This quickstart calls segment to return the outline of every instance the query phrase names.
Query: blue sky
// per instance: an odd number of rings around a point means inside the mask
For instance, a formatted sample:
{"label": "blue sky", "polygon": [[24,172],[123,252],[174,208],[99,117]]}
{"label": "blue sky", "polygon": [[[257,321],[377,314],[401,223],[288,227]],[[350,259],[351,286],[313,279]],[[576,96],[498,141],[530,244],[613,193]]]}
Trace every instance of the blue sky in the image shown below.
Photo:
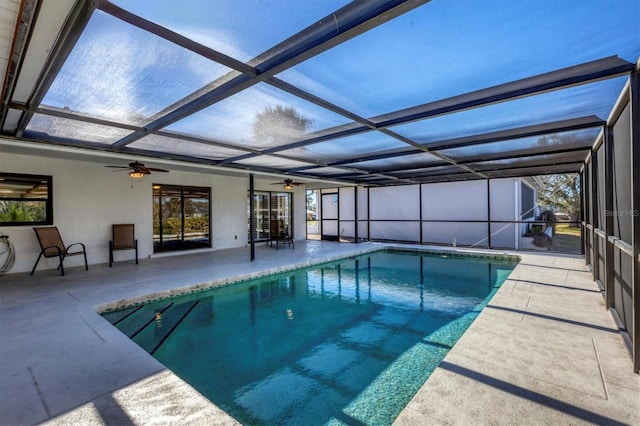
{"label": "blue sky", "polygon": [[[429,3],[306,61],[277,76],[365,118],[613,55],[635,62],[640,54],[640,2],[636,0],[434,0]],[[229,69],[97,11],[45,99],[44,104],[103,118],[138,124],[167,106],[227,73]],[[344,5],[346,1],[324,0],[307,1],[263,0],[116,0],[118,5],[242,61],[247,61]],[[420,122],[397,130],[421,141],[458,136],[501,123],[506,127],[543,119],[557,98],[571,99],[564,107],[555,111],[556,120],[594,111],[604,119],[623,85],[619,82],[605,82],[595,90],[573,89],[476,111]],[[175,130],[250,145],[251,125],[256,113],[268,105],[293,105],[315,122],[310,132],[348,121],[266,85],[258,85],[248,91],[231,97],[197,115],[170,126]]]}

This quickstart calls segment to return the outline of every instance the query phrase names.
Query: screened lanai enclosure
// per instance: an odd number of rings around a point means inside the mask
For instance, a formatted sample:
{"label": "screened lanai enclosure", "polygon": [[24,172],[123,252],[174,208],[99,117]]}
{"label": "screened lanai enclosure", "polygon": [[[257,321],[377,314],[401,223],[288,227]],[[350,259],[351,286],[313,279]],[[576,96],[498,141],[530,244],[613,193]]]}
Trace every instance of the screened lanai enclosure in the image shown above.
{"label": "screened lanai enclosure", "polygon": [[[315,232],[324,240],[351,241],[391,241],[424,244],[437,244],[469,247],[518,249],[526,247],[527,230],[541,222],[536,221],[538,209],[536,194],[537,185],[535,180],[522,178],[503,178],[467,181],[366,188],[350,187],[318,189],[313,196],[317,213],[307,220],[316,227]],[[312,228],[307,226],[308,233]]]}
{"label": "screened lanai enclosure", "polygon": [[[354,242],[374,238],[440,244],[515,248],[530,207],[531,176],[577,172],[581,176],[583,251],[632,350],[635,370],[640,370],[640,269],[640,112],[638,61],[640,54],[640,3],[636,0],[456,0],[284,1],[280,0],[170,1],[142,0],[0,0],[2,76],[0,113],[1,153],[23,157],[0,163],[0,174],[49,182],[59,200],[78,202],[90,192],[82,180],[117,159],[155,161],[164,168],[198,173],[190,182],[161,181],[153,183],[194,187],[212,197],[201,217],[214,217],[197,229],[205,246],[253,244],[269,238],[272,229],[293,231],[301,215],[295,207],[283,209],[287,224],[271,216],[273,200],[267,180],[285,182],[273,190],[289,192],[288,178],[327,201],[317,215],[320,235]],[[150,187],[143,204],[134,194],[101,187],[109,205],[121,203],[125,210],[152,214]],[[46,168],[52,158],[79,162],[77,177],[73,166],[65,178],[76,185],[73,190]],[[96,233],[92,221],[65,219],[57,201],[47,200],[47,209],[81,229]],[[185,246],[184,226],[177,231],[158,230],[156,244],[166,246],[170,238]],[[239,184],[210,189],[220,176],[243,177]],[[247,198],[261,197],[264,213],[250,207],[247,222]],[[304,192],[285,196],[287,205],[304,205]],[[114,210],[104,223],[130,218]],[[396,207],[391,215],[379,214],[381,205]],[[151,218],[138,232],[153,233]],[[254,188],[254,177],[265,179],[261,188]],[[217,201],[223,192],[233,203]],[[511,201],[499,187],[508,186]],[[42,223],[53,223],[52,212]]]}
{"label": "screened lanai enclosure", "polygon": [[[22,2],[20,23],[7,70],[1,120],[3,134],[29,141],[183,160],[238,169],[286,174],[295,177],[328,179],[356,185],[381,186],[579,171],[639,56],[637,1],[521,1],[517,2],[437,1],[334,1],[298,2],[268,1],[198,2],[30,0]],[[612,25],[598,25],[604,17]]]}
{"label": "screened lanai enclosure", "polygon": [[605,127],[600,134],[581,172],[583,187],[584,243],[587,263],[593,270],[594,278],[602,289],[606,304],[620,325],[627,344],[634,354],[635,371],[639,370],[640,312],[640,253],[640,123],[640,92],[637,72],[625,88]]}

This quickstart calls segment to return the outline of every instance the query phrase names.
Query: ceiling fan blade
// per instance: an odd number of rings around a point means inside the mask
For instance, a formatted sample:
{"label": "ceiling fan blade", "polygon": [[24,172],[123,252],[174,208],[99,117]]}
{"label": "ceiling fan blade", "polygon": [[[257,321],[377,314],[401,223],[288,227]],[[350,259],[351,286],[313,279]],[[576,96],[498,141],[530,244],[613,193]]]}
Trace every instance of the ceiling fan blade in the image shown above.
{"label": "ceiling fan blade", "polygon": [[285,179],[284,181],[271,183],[271,185],[293,185],[295,186],[302,185],[305,183],[299,182],[294,182],[293,180],[289,179]]}
{"label": "ceiling fan blade", "polygon": [[106,165],[103,167],[110,168],[115,168],[124,169],[128,169],[131,167],[125,166],[120,166],[110,165]]}
{"label": "ceiling fan blade", "polygon": [[155,172],[169,172],[168,170],[156,168],[149,167],[144,169]]}

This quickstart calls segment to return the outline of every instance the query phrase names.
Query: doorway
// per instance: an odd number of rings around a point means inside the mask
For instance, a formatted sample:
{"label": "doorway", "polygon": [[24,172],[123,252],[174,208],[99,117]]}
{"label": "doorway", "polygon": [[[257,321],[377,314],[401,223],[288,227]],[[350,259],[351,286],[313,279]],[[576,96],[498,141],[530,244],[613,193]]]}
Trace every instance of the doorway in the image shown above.
{"label": "doorway", "polygon": [[338,228],[339,220],[339,195],[336,189],[335,192],[322,192],[321,203],[321,240],[330,240],[335,241],[339,240],[339,232]]}

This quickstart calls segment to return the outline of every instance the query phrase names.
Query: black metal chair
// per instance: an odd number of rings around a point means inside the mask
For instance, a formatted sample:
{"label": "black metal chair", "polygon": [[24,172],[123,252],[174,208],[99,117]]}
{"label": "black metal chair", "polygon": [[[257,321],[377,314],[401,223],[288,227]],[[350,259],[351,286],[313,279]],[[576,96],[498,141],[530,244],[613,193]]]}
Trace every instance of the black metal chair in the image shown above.
{"label": "black metal chair", "polygon": [[293,249],[295,249],[294,241],[292,237],[293,236],[290,236],[288,231],[288,227],[285,227],[283,232],[278,236],[275,238],[276,244],[276,249],[278,249],[280,244],[286,244],[292,248]]}
{"label": "black metal chair", "polygon": [[112,239],[109,243],[109,266],[111,267],[113,263],[113,252],[123,250],[135,250],[135,260],[138,265],[138,246],[137,239],[135,239],[135,233],[134,224],[114,224],[112,227]]}
{"label": "black metal chair", "polygon": [[[82,243],[75,243],[65,246],[63,242],[57,227],[40,227],[36,228],[33,228],[38,240],[41,250],[32,270],[31,273],[32,276],[42,256],[46,257],[44,258],[59,257],[59,264],[57,269],[61,270],[61,275],[65,275],[63,264],[65,258],[69,256],[80,255],[81,253],[84,257],[85,269],[88,270],[88,266],[85,245]],[[81,246],[81,251],[78,247],[74,252],[69,250],[74,246]]]}

